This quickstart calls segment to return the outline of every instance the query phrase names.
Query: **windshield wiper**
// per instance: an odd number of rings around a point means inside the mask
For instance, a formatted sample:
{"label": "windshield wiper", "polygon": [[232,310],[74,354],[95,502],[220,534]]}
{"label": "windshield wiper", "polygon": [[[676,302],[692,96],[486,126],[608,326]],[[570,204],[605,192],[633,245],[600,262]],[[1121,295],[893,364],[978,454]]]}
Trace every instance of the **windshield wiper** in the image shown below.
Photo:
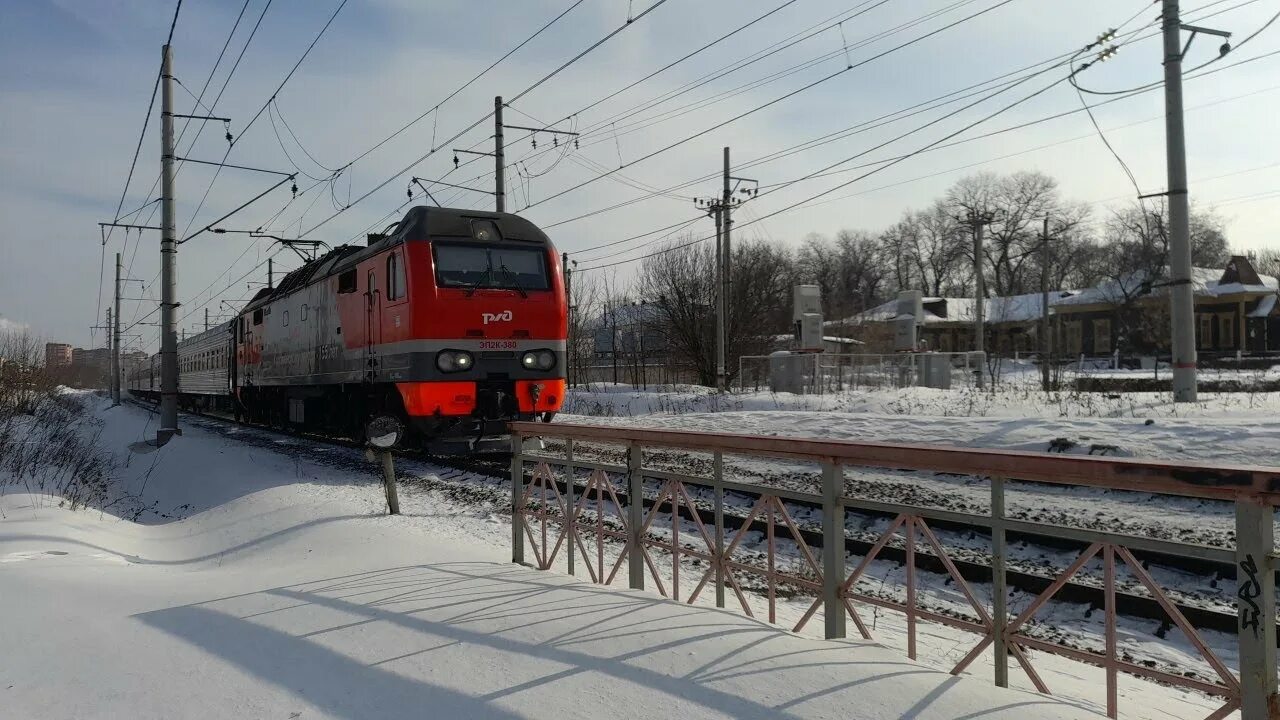
{"label": "windshield wiper", "polygon": [[500,271],[505,274],[522,298],[528,299],[528,293],[519,282],[518,277],[508,268],[503,263],[499,268]]}

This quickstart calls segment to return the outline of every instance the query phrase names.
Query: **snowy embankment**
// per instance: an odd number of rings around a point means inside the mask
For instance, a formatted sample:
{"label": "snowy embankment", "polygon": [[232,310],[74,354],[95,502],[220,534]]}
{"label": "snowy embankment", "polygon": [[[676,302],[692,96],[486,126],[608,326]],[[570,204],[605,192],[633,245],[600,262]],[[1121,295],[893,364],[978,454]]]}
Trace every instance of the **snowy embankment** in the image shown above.
{"label": "snowy embankment", "polygon": [[[588,585],[556,573],[541,573],[507,563],[510,526],[494,502],[458,502],[445,481],[423,463],[403,463],[400,517],[385,517],[376,476],[352,451],[246,429],[254,443],[188,421],[186,434],[156,452],[136,455],[124,449],[154,430],[148,412],[128,406],[108,410],[97,402],[90,409],[104,420],[99,443],[113,464],[112,482],[146,509],[135,523],[97,510],[72,511],[45,494],[12,491],[0,496],[0,641],[0,701],[5,717],[522,718],[609,717],[760,718],[953,718],[1094,717],[1088,709],[1031,694],[992,688],[985,678],[954,678],[905,660],[896,651],[864,642],[829,642],[799,637],[734,613],[665,602],[654,595]],[[1156,716],[1168,715],[1167,706],[1154,702]]]}

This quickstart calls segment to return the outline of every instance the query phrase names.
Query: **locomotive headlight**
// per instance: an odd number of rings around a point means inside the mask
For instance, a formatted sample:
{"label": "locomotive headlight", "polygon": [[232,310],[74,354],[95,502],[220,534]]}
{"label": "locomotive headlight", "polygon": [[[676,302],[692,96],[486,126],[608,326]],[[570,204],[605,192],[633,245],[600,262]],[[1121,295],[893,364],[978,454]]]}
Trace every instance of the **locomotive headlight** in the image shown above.
{"label": "locomotive headlight", "polygon": [[521,364],[525,369],[546,371],[552,369],[555,365],[556,361],[555,354],[549,350],[543,349],[524,353],[521,358]]}
{"label": "locomotive headlight", "polygon": [[459,372],[471,369],[473,366],[473,358],[470,353],[458,350],[444,350],[437,355],[436,364],[439,370],[446,373],[453,372]]}

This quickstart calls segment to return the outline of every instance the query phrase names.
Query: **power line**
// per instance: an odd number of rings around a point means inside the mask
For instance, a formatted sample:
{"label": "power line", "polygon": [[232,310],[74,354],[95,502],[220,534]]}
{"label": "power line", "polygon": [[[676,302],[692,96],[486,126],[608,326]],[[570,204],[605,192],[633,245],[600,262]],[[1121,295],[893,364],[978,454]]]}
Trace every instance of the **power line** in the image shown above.
{"label": "power line", "polygon": [[[760,222],[793,209],[811,201],[824,196],[921,153],[930,147],[944,142],[1021,104],[1048,91],[1065,81],[1065,77],[1057,80],[951,133],[916,150],[869,171],[857,177],[811,196],[805,199],[741,224],[740,227]],[[580,268],[577,272],[582,272],[616,266],[644,259],[702,242],[714,236],[708,236],[639,257],[585,268]],[[939,119],[883,143],[876,147],[881,147],[936,123]],[[951,117],[977,104],[973,103],[944,117]],[[807,176],[796,180],[789,184],[806,180]],[[1005,90],[1000,90],[988,97],[992,97]]]}
{"label": "power line", "polygon": [[[273,1],[267,0],[229,72],[210,106],[211,113],[217,106],[235,74],[246,52]],[[245,1],[221,50],[202,87],[199,97],[202,98],[210,85],[241,22],[250,0]],[[205,123],[199,123],[194,137],[187,147],[186,153],[190,153],[203,131]],[[135,242],[135,248],[130,257],[127,273],[131,274],[139,246]],[[190,119],[186,119],[175,145],[179,145],[190,125]],[[159,172],[147,197],[153,196],[160,183],[161,177]],[[147,224],[153,219],[157,208],[153,207],[147,219]],[[174,171],[175,177],[185,163],[178,162]],[[138,243],[142,242],[140,237]]]}
{"label": "power line", "polygon": [[[159,88],[161,77],[161,72],[158,68],[143,124],[127,176],[126,182],[117,206],[116,216],[113,222],[119,222],[121,210],[133,177],[137,164]],[[94,313],[95,319],[101,314],[101,301],[103,278],[105,271],[105,247],[111,236],[111,227],[102,240],[102,255],[100,266],[97,306]],[[176,4],[165,45],[171,44],[182,4],[182,0],[178,0]],[[93,340],[93,333],[91,329],[91,343]]]}
{"label": "power line", "polygon": [[[867,58],[857,63],[850,64],[843,68],[772,100],[645,155],[623,167],[637,164],[668,151],[747,116],[790,98],[857,68],[980,16],[1013,2],[1013,0],[1002,0],[985,9]],[[555,199],[582,188],[617,171],[612,170],[607,173],[600,174],[534,203],[530,207]]]}
{"label": "power line", "polygon": [[[1062,83],[1067,78],[1062,78],[1004,107],[999,110],[944,137],[912,152],[872,164],[878,166],[857,177],[787,206],[743,223],[742,226],[756,223],[799,207],[809,205],[815,200],[929,150],[948,146],[946,141],[1032,98],[1037,96]],[[578,272],[612,267],[637,261],[706,241],[714,236],[707,236],[637,257],[585,268],[579,268]],[[1202,77],[1279,53],[1279,50],[1200,73],[1192,77]],[[1041,119],[990,133],[986,137],[1024,127],[1045,120]],[[1050,117],[1056,117],[1082,111],[1076,110]],[[1140,90],[1134,94],[1148,91]]]}
{"label": "power line", "polygon": [[[229,146],[224,154],[224,163],[236,145],[283,89],[323,36],[349,0],[341,0],[324,25],[312,40],[305,50],[267,100],[258,110],[240,131],[236,138]],[[186,236],[194,223],[221,171],[220,167],[212,178],[195,210],[192,214],[182,234]]]}
{"label": "power line", "polygon": [[[494,111],[490,111],[439,145],[432,148],[425,154],[410,163],[338,211],[326,218],[303,233],[298,237],[305,237],[381,189],[406,173],[435,153],[439,148],[447,146],[468,132],[494,116]],[[607,41],[635,23],[668,0],[657,0],[649,7],[578,54],[526,88],[506,103],[513,103],[567,68]]]}
{"label": "power line", "polygon": [[[910,113],[895,119],[900,120],[928,110],[928,105],[938,103],[937,107],[971,97],[977,93],[956,97],[945,103],[940,102],[949,98],[1031,69],[1071,57],[1077,51],[1069,51],[1054,57],[938,97],[849,127],[805,142],[746,163],[740,167],[745,168],[773,161],[874,128],[874,124],[902,113]],[[660,193],[650,193],[542,226],[550,228],[610,211],[649,199]],[[712,174],[667,187],[664,192],[682,189],[717,176]],[[1145,8],[1121,24],[1119,28],[1125,27],[1142,14]],[[1219,0],[1194,11],[1199,12],[1227,0]],[[1149,23],[1133,33],[1140,33],[1154,23]],[[1137,39],[1144,40],[1159,33],[1153,33]],[[1197,21],[1219,13],[1196,18]]]}
{"label": "power line", "polygon": [[571,11],[579,6],[584,0],[577,0],[567,8],[549,21],[509,51],[427,110],[348,162],[344,167],[348,167],[362,159],[402,133],[429,115],[433,112],[438,112],[439,108],[496,67],[552,26]]}

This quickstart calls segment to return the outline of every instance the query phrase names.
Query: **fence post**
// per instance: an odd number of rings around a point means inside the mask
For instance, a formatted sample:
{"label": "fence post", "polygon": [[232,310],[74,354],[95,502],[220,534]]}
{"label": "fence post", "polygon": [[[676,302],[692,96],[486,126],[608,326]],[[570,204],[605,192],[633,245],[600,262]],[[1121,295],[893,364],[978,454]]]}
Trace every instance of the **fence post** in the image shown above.
{"label": "fence post", "polygon": [[[564,529],[567,547],[567,566],[568,572],[571,576],[575,574],[575,546],[574,539],[576,535],[575,518],[576,511],[575,494],[575,476],[573,463],[574,457],[573,449],[575,441],[571,438],[566,439],[565,452],[566,459],[565,470],[566,474],[565,485],[566,510],[564,520],[565,525]],[[599,487],[596,492],[600,492]]]}
{"label": "fence post", "polygon": [[723,478],[723,454],[719,451],[715,451],[713,459],[714,526],[715,600],[717,608],[725,608],[725,564],[724,549]]}
{"label": "fence post", "polygon": [[1269,720],[1274,717],[1270,712],[1277,688],[1276,668],[1275,571],[1272,556],[1274,549],[1274,508],[1251,498],[1242,498],[1236,502],[1237,606],[1241,693],[1241,720]]}
{"label": "fence post", "polygon": [[643,451],[639,445],[630,443],[627,450],[629,517],[628,557],[629,587],[638,590],[644,590],[644,571],[643,526],[644,522],[643,483],[641,472]]}
{"label": "fence post", "polygon": [[512,457],[511,464],[512,541],[512,563],[522,564],[525,562],[524,556],[523,475],[523,436],[519,433],[513,433],[510,440]]}
{"label": "fence post", "polygon": [[843,491],[843,467],[833,459],[822,462],[823,510],[822,583],[825,638],[830,639],[846,637],[846,613],[839,591],[845,576],[845,545]]}
{"label": "fence post", "polygon": [[1004,477],[991,477],[991,506],[992,570],[992,628],[995,684],[1000,687],[1008,687],[1008,655],[1006,629],[1008,624],[1007,607],[1006,565],[1005,508]]}

